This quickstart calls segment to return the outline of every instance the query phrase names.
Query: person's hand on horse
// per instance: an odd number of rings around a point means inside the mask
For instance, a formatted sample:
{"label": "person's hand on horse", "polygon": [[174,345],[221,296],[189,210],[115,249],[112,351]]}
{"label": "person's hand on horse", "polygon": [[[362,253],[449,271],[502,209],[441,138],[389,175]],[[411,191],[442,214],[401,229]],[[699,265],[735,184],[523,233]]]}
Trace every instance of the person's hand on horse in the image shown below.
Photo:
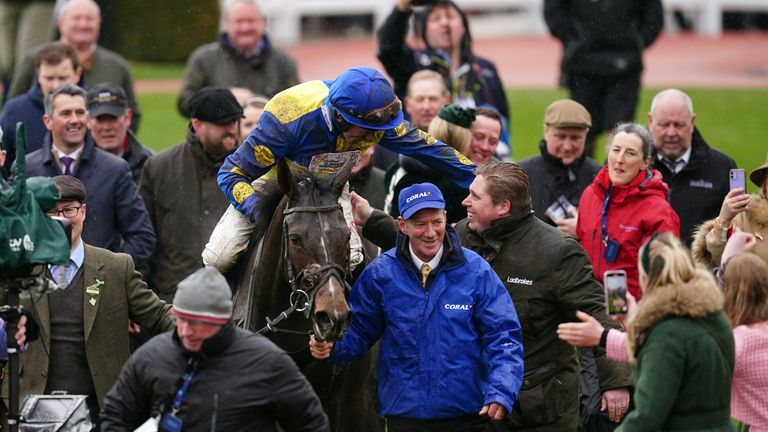
{"label": "person's hand on horse", "polygon": [[334,346],[333,342],[319,341],[315,339],[314,335],[310,335],[309,347],[311,355],[316,359],[321,360],[327,359],[330,355],[332,351]]}
{"label": "person's hand on horse", "polygon": [[503,419],[506,414],[505,408],[500,404],[495,402],[487,405],[484,405],[478,415],[484,416],[482,415],[488,416],[490,420],[495,421],[499,421]]}
{"label": "person's hand on horse", "polygon": [[366,199],[354,192],[351,192],[351,200],[353,221],[358,231],[361,231],[367,222],[374,209]]}

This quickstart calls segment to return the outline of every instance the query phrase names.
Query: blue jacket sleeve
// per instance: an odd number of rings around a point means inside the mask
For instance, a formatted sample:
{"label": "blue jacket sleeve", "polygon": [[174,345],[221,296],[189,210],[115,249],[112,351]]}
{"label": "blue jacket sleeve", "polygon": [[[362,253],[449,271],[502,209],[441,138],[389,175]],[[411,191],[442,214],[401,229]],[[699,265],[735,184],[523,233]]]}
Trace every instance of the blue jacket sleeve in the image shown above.
{"label": "blue jacket sleeve", "polygon": [[287,139],[286,126],[279,121],[273,114],[267,111],[263,113],[259,123],[235,152],[227,157],[219,171],[217,179],[219,186],[235,208],[242,213],[250,218],[251,222],[256,222],[259,217],[259,206],[263,199],[263,195],[252,187],[251,183],[254,179],[261,178],[287,154],[290,146],[294,144]]}
{"label": "blue jacket sleeve", "polygon": [[453,148],[411,125],[407,120],[399,126],[384,133],[379,144],[390,150],[416,159],[430,167],[444,174],[458,185],[467,189],[474,179],[474,171],[475,165],[467,158]]}
{"label": "blue jacket sleeve", "polygon": [[343,366],[349,363],[352,359],[365,353],[380,339],[384,331],[385,322],[384,315],[381,305],[381,294],[372,276],[375,270],[369,266],[358,279],[352,289],[349,303],[353,318],[350,326],[340,341],[335,344],[330,359],[332,363]]}
{"label": "blue jacket sleeve", "polygon": [[491,268],[483,261],[482,263],[486,269],[482,273],[480,297],[474,312],[474,319],[482,339],[483,351],[488,362],[488,385],[484,399],[484,404],[497,403],[501,404],[507,412],[511,412],[519,394],[523,376],[523,355],[522,332],[518,317],[511,298],[506,289]]}

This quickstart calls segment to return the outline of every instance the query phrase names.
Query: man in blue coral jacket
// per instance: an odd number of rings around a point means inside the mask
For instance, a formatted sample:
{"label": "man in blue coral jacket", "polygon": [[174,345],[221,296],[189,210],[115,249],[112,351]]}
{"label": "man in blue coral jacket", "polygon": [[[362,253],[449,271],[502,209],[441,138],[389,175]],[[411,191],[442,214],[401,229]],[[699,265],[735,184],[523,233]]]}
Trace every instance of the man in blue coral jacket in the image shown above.
{"label": "man in blue coral jacket", "polygon": [[[398,153],[410,156],[443,173],[462,187],[468,187],[474,178],[472,162],[450,147],[404,121],[401,102],[395,95],[390,82],[379,72],[369,67],[355,67],[347,70],[332,81],[309,81],[290,88],[278,94],[269,101],[259,122],[235,153],[228,157],[218,173],[218,183],[233,205],[222,217],[203,253],[203,263],[226,272],[245,248],[255,224],[261,222],[263,194],[262,186],[265,180],[275,175],[277,163],[284,157],[304,166],[309,166],[313,155],[356,150],[363,151],[376,144]],[[351,214],[351,209],[345,209],[345,215]]]}
{"label": "man in blue coral jacket", "polygon": [[397,246],[377,258],[366,267],[350,293],[350,308],[354,318],[342,340],[336,343],[309,340],[311,353],[317,359],[329,358],[333,364],[346,365],[353,357],[365,354],[375,342],[381,340],[378,363],[379,396],[381,413],[386,417],[388,431],[483,431],[488,419],[499,421],[512,410],[520,390],[523,372],[522,330],[510,296],[488,263],[472,251],[461,247],[456,232],[446,224],[445,203],[441,192],[431,183],[420,183],[402,190],[398,199],[400,211]]}

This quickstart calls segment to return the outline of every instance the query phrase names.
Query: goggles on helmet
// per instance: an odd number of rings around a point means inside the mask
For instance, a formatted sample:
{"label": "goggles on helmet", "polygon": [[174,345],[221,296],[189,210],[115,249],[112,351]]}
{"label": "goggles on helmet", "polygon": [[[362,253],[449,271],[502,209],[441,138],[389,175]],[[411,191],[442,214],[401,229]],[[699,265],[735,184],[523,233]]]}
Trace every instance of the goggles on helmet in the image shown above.
{"label": "goggles on helmet", "polygon": [[392,117],[398,114],[402,108],[402,103],[396,96],[393,101],[384,107],[373,110],[365,114],[356,114],[354,112],[332,103],[331,104],[336,110],[353,117],[368,125],[376,127],[382,126],[388,123]]}

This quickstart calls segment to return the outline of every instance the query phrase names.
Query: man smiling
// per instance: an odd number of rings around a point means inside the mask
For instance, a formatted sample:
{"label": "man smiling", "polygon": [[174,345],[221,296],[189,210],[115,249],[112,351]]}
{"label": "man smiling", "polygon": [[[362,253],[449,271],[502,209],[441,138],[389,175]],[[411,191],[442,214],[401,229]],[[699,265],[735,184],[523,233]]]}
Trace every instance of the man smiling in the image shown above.
{"label": "man smiling", "polygon": [[[417,430],[430,431],[483,431],[488,419],[499,421],[514,407],[522,380],[522,352],[520,323],[510,297],[488,263],[469,250],[461,247],[456,232],[446,224],[445,201],[439,189],[430,183],[420,183],[403,189],[398,198],[401,215],[397,220],[399,228],[397,246],[377,258],[365,269],[352,290],[350,305],[354,318],[350,328],[339,343],[309,341],[312,355],[341,365],[366,352],[381,338],[379,357],[379,399],[389,432]],[[430,359],[430,368],[422,367],[425,359]]]}

